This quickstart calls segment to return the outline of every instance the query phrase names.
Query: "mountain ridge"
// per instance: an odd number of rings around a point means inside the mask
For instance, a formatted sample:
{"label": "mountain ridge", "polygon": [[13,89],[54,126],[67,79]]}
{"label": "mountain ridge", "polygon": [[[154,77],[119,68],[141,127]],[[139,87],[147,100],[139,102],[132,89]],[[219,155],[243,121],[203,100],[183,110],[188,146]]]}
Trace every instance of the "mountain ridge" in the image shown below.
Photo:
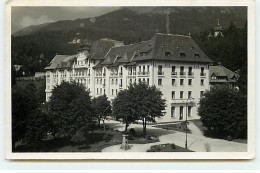
{"label": "mountain ridge", "polygon": [[[231,21],[238,27],[243,27],[244,24],[247,18],[246,12],[247,12],[246,8],[242,7],[141,7],[124,7],[124,8],[95,17],[95,22],[90,20],[94,18],[83,18],[72,20],[62,20],[54,22],[37,25],[32,25],[21,30],[13,34],[13,36],[17,36],[30,35],[38,32],[59,31],[64,31],[66,32],[74,30],[81,29],[95,30],[98,28],[102,30],[107,29],[114,30],[118,30],[115,28],[122,28],[126,30],[129,28],[131,30],[136,29],[132,26],[138,27],[138,25],[146,25],[146,30],[152,30],[161,32],[165,32],[165,17],[168,13],[170,17],[170,29],[172,33],[184,34],[188,34],[189,32],[194,33],[213,28],[217,25],[217,20],[219,17],[222,27],[228,27]],[[189,29],[186,27],[189,26]]]}

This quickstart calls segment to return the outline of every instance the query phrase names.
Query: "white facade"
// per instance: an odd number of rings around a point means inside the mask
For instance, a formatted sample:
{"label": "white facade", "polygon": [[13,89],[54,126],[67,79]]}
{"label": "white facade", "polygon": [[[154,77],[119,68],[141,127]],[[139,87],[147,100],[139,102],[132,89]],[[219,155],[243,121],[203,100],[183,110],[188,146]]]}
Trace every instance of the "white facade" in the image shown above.
{"label": "white facade", "polygon": [[200,119],[197,112],[199,101],[203,92],[209,89],[209,62],[199,62],[193,61],[187,62],[183,61],[160,60],[150,59],[142,61],[137,61],[133,64],[106,65],[98,65],[103,60],[92,60],[88,53],[84,53],[79,53],[76,57],[71,68],[61,68],[47,69],[46,74],[46,102],[50,98],[52,89],[63,81],[75,81],[84,85],[88,89],[89,89],[93,98],[105,94],[107,95],[108,99],[112,101],[121,90],[127,89],[130,84],[141,81],[145,82],[151,86],[154,85],[163,93],[163,98],[166,99],[166,105],[164,116],[155,120],[158,122],[166,122],[186,120],[186,114],[188,119]]}

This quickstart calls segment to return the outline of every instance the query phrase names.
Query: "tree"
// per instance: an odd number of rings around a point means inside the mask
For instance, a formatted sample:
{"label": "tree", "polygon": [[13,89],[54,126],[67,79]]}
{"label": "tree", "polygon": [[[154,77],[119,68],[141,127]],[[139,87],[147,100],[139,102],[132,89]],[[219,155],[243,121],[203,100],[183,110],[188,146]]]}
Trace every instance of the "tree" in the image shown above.
{"label": "tree", "polygon": [[122,118],[123,122],[124,124],[125,122],[125,132],[126,132],[129,125],[137,119],[137,117],[135,113],[135,109],[134,105],[130,104],[134,102],[134,100],[132,96],[128,90],[122,90],[124,91],[120,91],[117,96],[112,103],[113,113],[114,117],[115,115],[116,119],[118,119]]}
{"label": "tree", "polygon": [[162,99],[162,93],[154,86],[150,87],[145,83],[141,82],[138,84],[129,85],[128,90],[121,91],[115,99],[113,103],[113,111],[114,115],[121,117],[123,117],[124,121],[126,124],[126,131],[127,129],[127,125],[135,120],[141,120],[143,123],[143,135],[146,136],[146,129],[147,121],[150,121],[155,122],[155,117],[159,117],[162,116],[162,112],[165,108],[165,99]]}
{"label": "tree", "polygon": [[37,107],[37,103],[36,96],[35,91],[36,93],[36,87],[33,83],[29,83],[24,89],[16,85],[17,86],[12,87],[12,148],[14,151],[15,147],[15,142],[24,138],[26,134],[26,129],[28,117],[31,113],[32,114]]}
{"label": "tree", "polygon": [[210,91],[205,92],[204,97],[200,101],[200,106],[198,112],[201,118],[203,125],[207,128],[207,132],[211,132],[214,135],[218,137],[225,137],[228,135],[232,136],[236,138],[241,137],[246,137],[247,133],[247,100],[245,96],[238,90],[232,89],[225,85],[220,85],[218,86],[213,86]]}
{"label": "tree", "polygon": [[85,87],[74,82],[70,83],[66,82],[62,82],[62,83],[54,88],[52,92],[52,96],[50,98],[48,110],[50,116],[51,126],[52,131],[53,135],[73,137],[75,134],[82,133],[86,134],[92,127],[93,123],[93,110],[91,104],[91,99],[89,91],[86,91]]}
{"label": "tree", "polygon": [[92,100],[92,105],[94,112],[95,118],[96,116],[98,120],[98,124],[100,128],[100,122],[102,119],[104,127],[105,130],[105,121],[106,117],[112,113],[110,101],[108,99],[106,95],[102,95],[98,97],[97,97]]}
{"label": "tree", "polygon": [[29,143],[33,143],[41,141],[47,134],[49,129],[47,117],[47,115],[42,111],[41,107],[39,107],[30,114],[29,114],[27,119],[26,122],[26,133],[25,138],[26,136],[26,142]]}

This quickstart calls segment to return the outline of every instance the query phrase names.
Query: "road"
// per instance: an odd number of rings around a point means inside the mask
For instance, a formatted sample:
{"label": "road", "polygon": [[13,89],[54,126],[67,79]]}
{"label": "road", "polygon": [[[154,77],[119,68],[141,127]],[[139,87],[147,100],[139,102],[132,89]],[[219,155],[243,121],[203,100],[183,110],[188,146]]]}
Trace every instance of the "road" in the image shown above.
{"label": "road", "polygon": [[[188,127],[191,131],[191,134],[188,134],[188,149],[198,152],[247,152],[247,144],[239,143],[220,139],[216,139],[205,137],[200,130],[194,123],[190,122]],[[159,136],[160,141],[155,143],[145,144],[131,144],[131,148],[125,152],[145,152],[150,149],[151,146],[156,145],[168,143],[173,143],[181,147],[185,147],[185,133],[171,130],[167,130],[155,127],[152,125],[147,125],[147,131],[148,135],[154,135]],[[103,149],[102,152],[121,152],[125,150],[120,149],[120,145],[115,145]],[[120,131],[124,131],[124,124],[119,123],[111,120],[105,123],[113,123],[113,127]],[[133,128],[138,131],[142,129],[142,124],[131,124],[128,128]]]}

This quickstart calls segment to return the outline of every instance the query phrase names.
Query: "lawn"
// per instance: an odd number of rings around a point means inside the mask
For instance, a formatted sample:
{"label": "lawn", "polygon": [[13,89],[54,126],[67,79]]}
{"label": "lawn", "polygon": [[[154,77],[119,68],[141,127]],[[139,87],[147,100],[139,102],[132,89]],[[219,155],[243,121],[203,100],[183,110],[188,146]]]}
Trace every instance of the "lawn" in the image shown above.
{"label": "lawn", "polygon": [[186,127],[186,126],[185,122],[177,122],[179,123],[164,124],[159,125],[155,125],[154,127],[161,128],[167,130],[171,130],[175,131],[186,132],[186,129],[189,134],[190,133],[192,132],[187,128]]}
{"label": "lawn", "polygon": [[[215,135],[210,134],[210,132],[207,132],[207,128],[203,126],[202,122],[199,120],[192,120],[193,123],[202,131],[203,135],[209,137],[218,139],[222,139],[214,136]],[[232,141],[234,142],[247,144],[247,139],[233,139]]]}
{"label": "lawn", "polygon": [[[121,144],[122,142],[122,132],[115,130],[109,129],[105,130],[104,131],[103,128],[95,130],[93,132],[88,134],[86,137],[87,140],[80,143],[75,144],[70,141],[70,138],[61,138],[46,140],[36,144],[32,145],[27,145],[25,144],[17,146],[14,152],[101,152],[101,150],[109,146]],[[138,133],[134,136],[130,136],[129,139],[129,144],[141,144],[158,142],[159,141],[158,137],[154,137],[148,136],[145,138],[139,133]]]}

